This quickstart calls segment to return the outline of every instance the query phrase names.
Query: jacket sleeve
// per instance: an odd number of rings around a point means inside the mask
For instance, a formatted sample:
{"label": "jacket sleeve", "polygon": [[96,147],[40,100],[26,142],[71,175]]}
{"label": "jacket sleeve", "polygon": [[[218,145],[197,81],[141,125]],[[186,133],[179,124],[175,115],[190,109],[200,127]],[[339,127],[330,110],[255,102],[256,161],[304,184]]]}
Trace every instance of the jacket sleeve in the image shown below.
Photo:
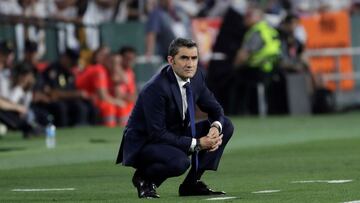
{"label": "jacket sleeve", "polygon": [[150,136],[149,141],[157,143],[164,143],[172,145],[181,149],[186,152],[189,150],[191,144],[192,138],[190,137],[175,134],[169,131],[166,126],[166,107],[168,98],[163,90],[160,86],[153,85],[146,88],[148,89],[142,93],[144,94],[141,97],[143,104],[145,118],[147,125],[147,131]]}
{"label": "jacket sleeve", "polygon": [[208,114],[209,120],[211,123],[215,121],[219,121],[223,126],[224,124],[224,113],[223,109],[216,99],[212,92],[209,90],[205,83],[205,79],[201,71],[200,74],[200,86],[199,97],[196,103],[200,109],[202,111]]}

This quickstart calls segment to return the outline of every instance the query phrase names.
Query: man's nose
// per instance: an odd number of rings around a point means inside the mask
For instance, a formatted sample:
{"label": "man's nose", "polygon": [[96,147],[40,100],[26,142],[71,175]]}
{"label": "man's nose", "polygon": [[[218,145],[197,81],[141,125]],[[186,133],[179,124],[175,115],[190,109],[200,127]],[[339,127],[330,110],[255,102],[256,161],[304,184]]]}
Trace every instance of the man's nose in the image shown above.
{"label": "man's nose", "polygon": [[190,66],[192,66],[190,67],[194,66],[195,60],[191,59],[187,60],[187,64],[185,65]]}

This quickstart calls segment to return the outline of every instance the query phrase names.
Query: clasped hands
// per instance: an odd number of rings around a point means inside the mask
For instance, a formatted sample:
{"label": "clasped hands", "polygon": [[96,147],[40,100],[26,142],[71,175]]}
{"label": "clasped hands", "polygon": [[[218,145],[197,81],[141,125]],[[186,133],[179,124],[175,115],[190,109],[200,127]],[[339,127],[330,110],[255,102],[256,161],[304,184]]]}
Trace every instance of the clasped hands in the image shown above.
{"label": "clasped hands", "polygon": [[207,135],[200,138],[200,144],[201,150],[207,150],[208,152],[212,152],[217,150],[222,143],[222,140],[223,134],[219,134],[219,130],[215,127],[211,127]]}

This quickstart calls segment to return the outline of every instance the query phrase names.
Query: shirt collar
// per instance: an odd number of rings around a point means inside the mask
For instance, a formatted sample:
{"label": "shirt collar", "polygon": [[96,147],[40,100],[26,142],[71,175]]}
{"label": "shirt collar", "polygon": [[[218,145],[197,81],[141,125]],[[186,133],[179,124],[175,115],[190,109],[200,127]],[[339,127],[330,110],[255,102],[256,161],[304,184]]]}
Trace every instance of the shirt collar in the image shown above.
{"label": "shirt collar", "polygon": [[189,78],[186,80],[184,80],[181,78],[173,71],[177,80],[177,82],[180,88],[181,87],[183,87],[188,81],[190,84],[190,78]]}

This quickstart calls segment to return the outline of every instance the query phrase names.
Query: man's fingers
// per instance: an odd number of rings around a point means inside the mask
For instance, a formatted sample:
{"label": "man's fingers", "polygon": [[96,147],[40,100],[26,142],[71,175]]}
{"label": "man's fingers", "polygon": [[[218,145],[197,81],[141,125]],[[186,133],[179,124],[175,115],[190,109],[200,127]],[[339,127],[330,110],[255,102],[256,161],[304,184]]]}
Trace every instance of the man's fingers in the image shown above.
{"label": "man's fingers", "polygon": [[222,140],[223,135],[218,136],[220,137],[216,137],[216,144],[223,141]]}
{"label": "man's fingers", "polygon": [[218,143],[218,146],[221,146],[222,142],[222,141],[221,139]]}
{"label": "man's fingers", "polygon": [[209,151],[209,152],[216,151],[219,147],[221,145],[221,141],[219,142],[218,142],[214,145],[213,145]]}
{"label": "man's fingers", "polygon": [[209,150],[208,151],[208,152],[212,152],[217,150],[219,146],[212,148]]}
{"label": "man's fingers", "polygon": [[222,143],[223,134],[222,134],[218,137],[214,138],[216,140],[212,143],[212,147],[208,150],[208,152],[212,152],[217,150]]}
{"label": "man's fingers", "polygon": [[215,131],[209,131],[208,135],[210,138],[214,138],[218,136],[218,133],[217,135]]}
{"label": "man's fingers", "polygon": [[215,128],[210,128],[208,134],[209,137],[214,138],[219,136],[219,133],[217,129]]}

